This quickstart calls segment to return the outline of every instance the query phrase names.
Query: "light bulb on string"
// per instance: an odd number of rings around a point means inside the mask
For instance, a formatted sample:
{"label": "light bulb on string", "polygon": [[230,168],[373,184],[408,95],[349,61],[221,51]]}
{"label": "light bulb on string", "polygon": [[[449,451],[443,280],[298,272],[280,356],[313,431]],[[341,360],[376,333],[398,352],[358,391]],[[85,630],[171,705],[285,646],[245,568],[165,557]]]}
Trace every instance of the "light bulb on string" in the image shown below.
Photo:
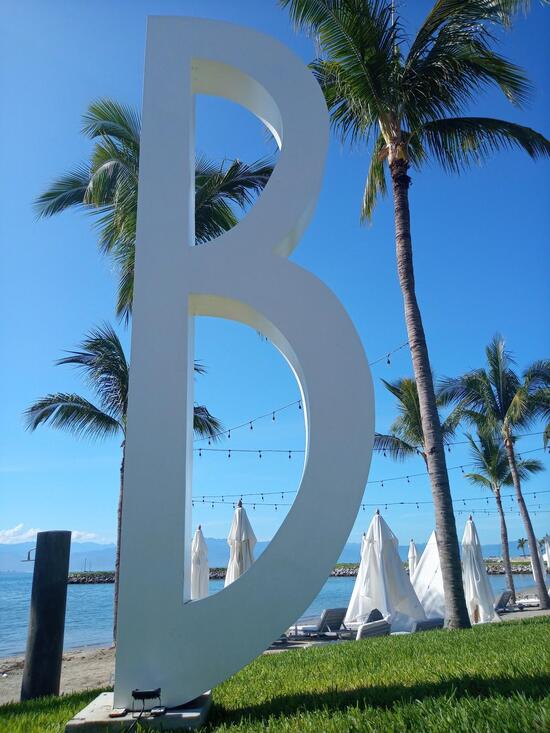
{"label": "light bulb on string", "polygon": [[302,406],[301,401],[298,401],[298,409],[301,410],[302,410]]}
{"label": "light bulb on string", "polygon": [[407,483],[410,484],[410,480],[409,476],[405,477],[407,478]]}
{"label": "light bulb on string", "polygon": [[251,432],[253,429],[253,425],[251,421],[250,423],[250,428]]}
{"label": "light bulb on string", "polygon": [[229,449],[228,452],[228,457],[230,460],[231,456],[231,449]]}
{"label": "light bulb on string", "polygon": [[275,421],[276,417],[275,419],[275,412],[273,412],[272,415],[272,421]]}
{"label": "light bulb on string", "polygon": [[199,447],[199,457],[202,457],[202,451]]}
{"label": "light bulb on string", "polygon": [[390,355],[389,353],[387,356],[387,362],[386,360],[387,365],[390,365],[391,364]]}
{"label": "light bulb on string", "polygon": [[292,457],[292,453],[291,450],[289,450],[288,455],[289,461]]}
{"label": "light bulb on string", "polygon": [[227,432],[227,438],[230,439],[231,437],[231,433],[230,428]]}
{"label": "light bulb on string", "polygon": [[259,457],[260,460],[262,457],[262,451],[260,450],[258,451]]}

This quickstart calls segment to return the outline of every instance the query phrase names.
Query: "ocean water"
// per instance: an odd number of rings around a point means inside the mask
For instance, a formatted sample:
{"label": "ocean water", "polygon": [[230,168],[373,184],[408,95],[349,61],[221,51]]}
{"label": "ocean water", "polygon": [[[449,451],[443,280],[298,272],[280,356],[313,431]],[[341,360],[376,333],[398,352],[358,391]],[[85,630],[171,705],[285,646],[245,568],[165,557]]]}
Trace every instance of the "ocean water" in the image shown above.
{"label": "ocean water", "polygon": [[[68,585],[68,592],[64,644],[66,649],[90,645],[106,645],[112,641],[113,607],[113,584],[98,585]],[[24,652],[26,641],[32,578],[32,573],[0,573],[0,658]],[[329,578],[316,598],[303,615],[308,616],[319,615],[324,608],[342,607],[347,606],[351,595],[355,578]],[[533,586],[533,577],[529,575],[515,575],[516,590],[520,590]],[[505,575],[490,576],[495,594],[505,589]],[[223,588],[223,580],[210,580],[210,593],[215,593]]]}

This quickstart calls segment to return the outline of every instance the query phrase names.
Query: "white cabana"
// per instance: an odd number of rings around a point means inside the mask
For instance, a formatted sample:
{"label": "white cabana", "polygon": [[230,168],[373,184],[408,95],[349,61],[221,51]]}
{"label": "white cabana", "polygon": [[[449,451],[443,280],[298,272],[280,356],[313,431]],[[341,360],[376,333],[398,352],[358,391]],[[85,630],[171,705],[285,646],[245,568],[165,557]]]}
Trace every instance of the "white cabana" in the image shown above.
{"label": "white cabana", "polygon": [[408,555],[408,562],[409,578],[412,578],[416,568],[418,561],[418,556],[417,549],[415,543],[413,539],[410,540]]}
{"label": "white cabana", "polygon": [[439,555],[435,530],[434,530],[418,562],[413,576],[411,580],[414,589],[428,619],[433,618],[445,618],[445,601]]}
{"label": "white cabana", "polygon": [[471,623],[476,624],[500,620],[494,609],[494,600],[492,588],[487,574],[485,562],[483,558],[481,545],[474,522],[470,516],[466,524],[462,542],[462,561],[463,581],[466,603]]}
{"label": "white cabana", "polygon": [[398,553],[398,540],[380,515],[376,512],[363,542],[360,566],[344,622],[347,625],[364,622],[372,610],[376,608],[390,621],[392,631],[412,631],[417,621],[426,620],[426,618]]}
{"label": "white cabana", "polygon": [[230,556],[225,579],[224,588],[234,581],[248,570],[254,561],[253,552],[257,541],[245,510],[242,506],[242,501],[239,501],[233,519],[229,535],[227,540],[230,548]]}
{"label": "white cabana", "polygon": [[199,524],[193,537],[192,544],[191,573],[191,600],[198,600],[208,596],[209,573],[208,556],[208,550],[201,528]]}

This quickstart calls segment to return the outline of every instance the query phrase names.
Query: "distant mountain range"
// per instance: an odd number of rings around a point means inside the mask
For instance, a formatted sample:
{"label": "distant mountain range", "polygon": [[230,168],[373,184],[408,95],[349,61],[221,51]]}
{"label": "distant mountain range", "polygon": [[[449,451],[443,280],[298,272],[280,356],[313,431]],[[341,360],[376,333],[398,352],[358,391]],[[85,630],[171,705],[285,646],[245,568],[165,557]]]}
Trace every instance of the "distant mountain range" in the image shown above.
{"label": "distant mountain range", "polygon": [[[73,543],[71,550],[70,565],[70,571],[95,570],[113,570],[115,562],[115,544],[106,545],[92,542]],[[21,562],[27,558],[28,551],[36,546],[34,542],[26,542],[15,544],[0,544],[0,571],[21,572],[32,572],[33,562]],[[229,550],[226,539],[206,538],[208,547],[210,567],[226,567],[229,559]],[[338,562],[347,563],[355,563],[359,561],[359,543],[346,543]],[[484,557],[501,556],[499,544],[483,545]],[[264,541],[257,543],[255,553],[256,559],[270,543]],[[399,546],[399,553],[403,560],[407,560],[408,546]],[[519,555],[515,543],[510,543],[510,552],[512,556]],[[424,545],[417,544],[419,554],[424,549]]]}

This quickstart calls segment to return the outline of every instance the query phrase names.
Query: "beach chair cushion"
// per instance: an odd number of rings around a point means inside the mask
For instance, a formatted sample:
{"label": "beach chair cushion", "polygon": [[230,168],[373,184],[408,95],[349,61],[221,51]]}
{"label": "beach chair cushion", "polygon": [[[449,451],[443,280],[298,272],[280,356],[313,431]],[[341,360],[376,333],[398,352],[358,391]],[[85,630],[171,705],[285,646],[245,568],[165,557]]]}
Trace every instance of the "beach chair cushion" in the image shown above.
{"label": "beach chair cushion", "polygon": [[359,640],[379,636],[389,635],[391,630],[391,624],[386,619],[382,618],[382,619],[367,623],[361,624],[357,630],[356,635],[356,640]]}

